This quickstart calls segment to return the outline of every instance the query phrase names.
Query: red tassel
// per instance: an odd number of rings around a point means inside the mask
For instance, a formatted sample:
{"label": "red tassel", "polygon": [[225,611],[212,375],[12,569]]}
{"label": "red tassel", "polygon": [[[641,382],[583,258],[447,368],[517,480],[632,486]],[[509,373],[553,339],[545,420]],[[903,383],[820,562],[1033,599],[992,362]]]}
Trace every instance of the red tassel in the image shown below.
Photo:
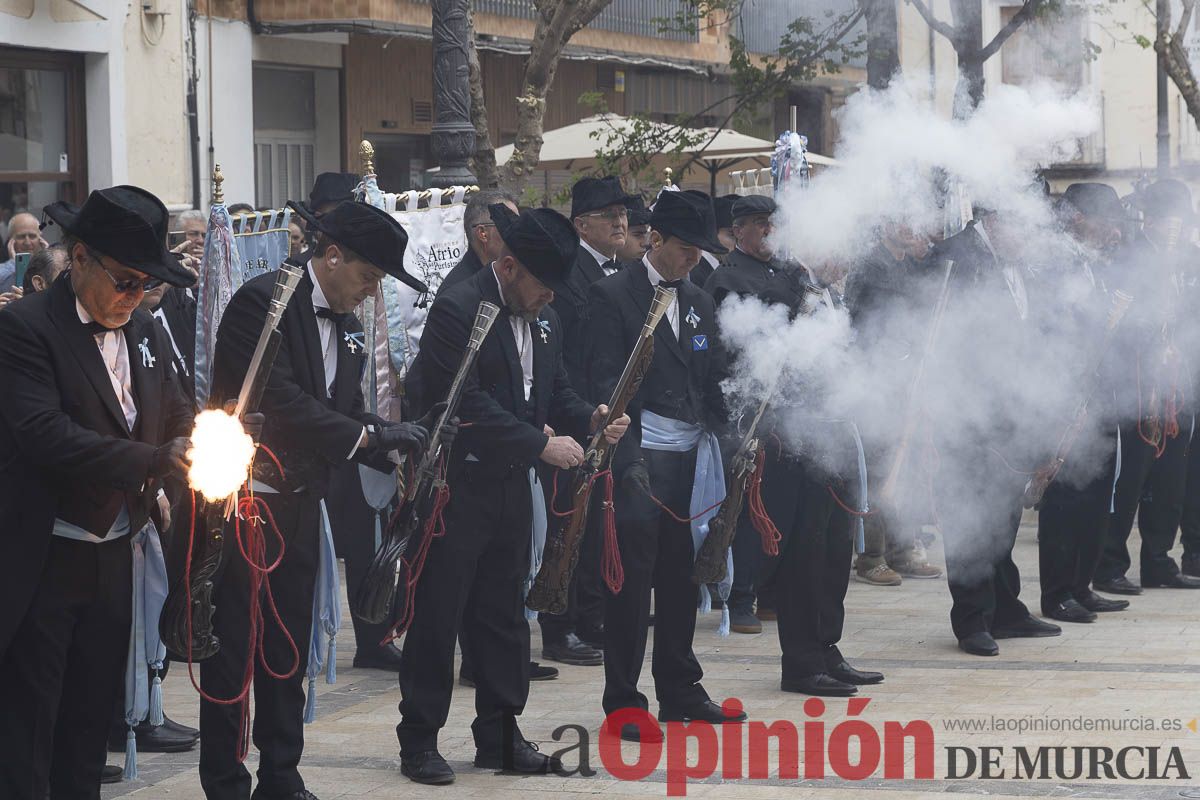
{"label": "red tassel", "polygon": [[755,458],[754,467],[749,480],[747,495],[750,518],[754,528],[760,535],[763,552],[770,556],[779,556],[779,545],[782,537],[780,532],[767,512],[762,499],[761,484],[765,466],[765,447],[760,447]]}
{"label": "red tassel", "polygon": [[435,493],[432,511],[423,529],[417,552],[411,563],[402,557],[403,566],[401,575],[406,578],[398,590],[404,592],[403,614],[380,644],[387,644],[397,639],[405,633],[411,625],[415,614],[415,595],[417,586],[423,570],[432,540],[445,535],[444,511],[449,502],[450,492],[447,484],[443,481]]}
{"label": "red tassel", "polygon": [[605,498],[602,508],[604,516],[604,541],[602,559],[602,568],[603,578],[608,588],[614,595],[619,594],[623,586],[624,574],[616,533],[614,501],[614,485],[611,470],[607,470],[602,474],[605,487]]}

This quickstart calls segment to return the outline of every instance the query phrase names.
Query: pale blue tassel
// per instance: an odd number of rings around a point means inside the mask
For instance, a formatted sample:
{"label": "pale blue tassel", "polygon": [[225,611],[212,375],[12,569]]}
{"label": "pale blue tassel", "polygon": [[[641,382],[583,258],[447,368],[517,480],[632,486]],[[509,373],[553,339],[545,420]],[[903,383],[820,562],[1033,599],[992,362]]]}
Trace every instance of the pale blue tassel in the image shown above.
{"label": "pale blue tassel", "polygon": [[706,614],[712,610],[711,594],[707,585],[701,585],[699,591],[700,591],[699,606],[699,613]]}
{"label": "pale blue tassel", "polygon": [[150,690],[148,720],[151,725],[157,727],[163,725],[165,720],[163,709],[163,694],[161,677],[156,669]]}
{"label": "pale blue tassel", "polygon": [[316,699],[316,684],[315,677],[310,677],[308,683],[308,687],[303,720],[305,724],[310,724],[315,721]]}
{"label": "pale blue tassel", "polygon": [[725,605],[722,609],[721,620],[717,632],[718,637],[728,637],[730,634],[730,613],[727,601]]}
{"label": "pale blue tassel", "polygon": [[128,781],[137,780],[138,776],[136,736],[134,729],[130,727],[127,733],[124,768],[122,777],[124,781]]}
{"label": "pale blue tassel", "polygon": [[532,610],[525,606],[524,611],[525,619],[530,622],[538,620],[538,612]]}
{"label": "pale blue tassel", "polygon": [[331,635],[328,645],[326,676],[326,680],[327,684],[332,684],[336,683],[336,639]]}

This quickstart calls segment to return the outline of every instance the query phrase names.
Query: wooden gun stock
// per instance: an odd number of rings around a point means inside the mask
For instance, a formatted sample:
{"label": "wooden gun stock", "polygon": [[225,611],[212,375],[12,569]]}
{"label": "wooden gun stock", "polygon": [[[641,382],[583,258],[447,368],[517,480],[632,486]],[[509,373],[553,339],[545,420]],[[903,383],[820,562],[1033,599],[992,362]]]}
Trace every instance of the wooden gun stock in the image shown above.
{"label": "wooden gun stock", "polygon": [[604,437],[604,431],[610,421],[621,417],[636,394],[653,359],[654,349],[653,334],[675,295],[674,290],[658,286],[641,332],[608,404],[608,413],[593,435],[582,466],[573,471],[571,486],[572,510],[563,528],[551,531],[548,537],[541,567],[526,598],[526,604],[531,610],[561,613],[566,610],[569,585],[578,561],[586,524],[592,489],[597,476],[610,468],[614,450]]}

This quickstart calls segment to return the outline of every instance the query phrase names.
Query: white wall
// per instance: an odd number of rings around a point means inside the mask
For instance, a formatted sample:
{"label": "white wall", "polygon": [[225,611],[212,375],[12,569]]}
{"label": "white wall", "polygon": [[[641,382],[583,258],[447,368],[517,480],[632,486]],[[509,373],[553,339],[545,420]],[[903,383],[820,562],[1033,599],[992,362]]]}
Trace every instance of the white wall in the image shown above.
{"label": "white wall", "polygon": [[[251,72],[252,62],[252,34],[246,22],[201,19],[197,22],[197,55],[199,78],[198,106],[199,110],[201,197],[206,208],[211,196],[211,177],[214,161],[221,166],[224,178],[223,189],[226,203],[247,202],[254,204],[253,96]],[[211,61],[208,53],[211,30]],[[210,114],[210,84],[213,113]]]}

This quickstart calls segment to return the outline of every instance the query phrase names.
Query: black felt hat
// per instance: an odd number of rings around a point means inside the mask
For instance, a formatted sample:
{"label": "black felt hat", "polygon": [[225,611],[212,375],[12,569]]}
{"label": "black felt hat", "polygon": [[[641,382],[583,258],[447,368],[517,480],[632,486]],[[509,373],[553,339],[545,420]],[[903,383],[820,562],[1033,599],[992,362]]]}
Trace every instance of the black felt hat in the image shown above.
{"label": "black felt hat", "polygon": [[631,196],[622,189],[619,179],[614,176],[600,178],[586,177],[579,180],[572,188],[572,199],[571,218],[573,219],[581,215],[614,205],[624,205]]}
{"label": "black felt hat", "polygon": [[772,215],[776,210],[777,206],[773,198],[762,195],[750,195],[738,198],[734,203],[731,210],[732,219],[736,221],[741,218],[758,215]]}
{"label": "black felt hat", "polygon": [[714,210],[718,229],[732,227],[733,221],[733,204],[742,197],[736,194],[729,194],[713,198]]}
{"label": "black felt hat", "polygon": [[354,201],[343,201],[327,212],[319,215],[303,204],[289,200],[288,205],[305,221],[309,231],[321,233],[412,288],[419,293],[427,293],[429,289],[427,285],[404,269],[404,254],[408,240],[407,234],[401,225],[388,213],[371,205]]}
{"label": "black felt hat", "polygon": [[719,241],[712,202],[704,193],[689,191],[663,191],[657,199],[650,220],[651,227],[665,237],[674,236],[689,244],[716,255],[725,254],[727,250]]}
{"label": "black felt hat", "polygon": [[139,187],[124,185],[93,191],[80,208],[63,201],[57,201],[44,207],[44,214],[67,233],[92,249],[116,261],[125,267],[136,270],[175,286],[188,287],[194,285],[194,278],[180,263],[180,254],[172,254],[165,243],[169,212],[156,196]]}
{"label": "black felt hat", "polygon": [[1115,222],[1123,221],[1126,217],[1125,209],[1116,190],[1107,184],[1091,182],[1083,182],[1070,184],[1062,194],[1062,200],[1086,217],[1105,219]]}
{"label": "black felt hat", "polygon": [[567,293],[566,283],[575,262],[580,241],[571,222],[556,211],[548,208],[523,209],[518,215],[502,203],[489,205],[491,216],[506,247],[519,262],[540,281],[557,294]]}
{"label": "black felt hat", "polygon": [[353,200],[355,191],[361,180],[359,176],[351,173],[324,172],[318,175],[311,190],[308,204],[310,208],[316,209],[329,204],[335,204],[348,200]]}
{"label": "black felt hat", "polygon": [[624,204],[627,210],[629,227],[648,225],[652,213],[645,206],[645,202],[641,195],[629,195]]}
{"label": "black felt hat", "polygon": [[1195,216],[1192,197],[1187,185],[1175,179],[1162,179],[1146,187],[1139,198],[1140,207],[1146,216],[1158,218],[1169,217],[1178,217],[1190,222],[1194,221]]}

